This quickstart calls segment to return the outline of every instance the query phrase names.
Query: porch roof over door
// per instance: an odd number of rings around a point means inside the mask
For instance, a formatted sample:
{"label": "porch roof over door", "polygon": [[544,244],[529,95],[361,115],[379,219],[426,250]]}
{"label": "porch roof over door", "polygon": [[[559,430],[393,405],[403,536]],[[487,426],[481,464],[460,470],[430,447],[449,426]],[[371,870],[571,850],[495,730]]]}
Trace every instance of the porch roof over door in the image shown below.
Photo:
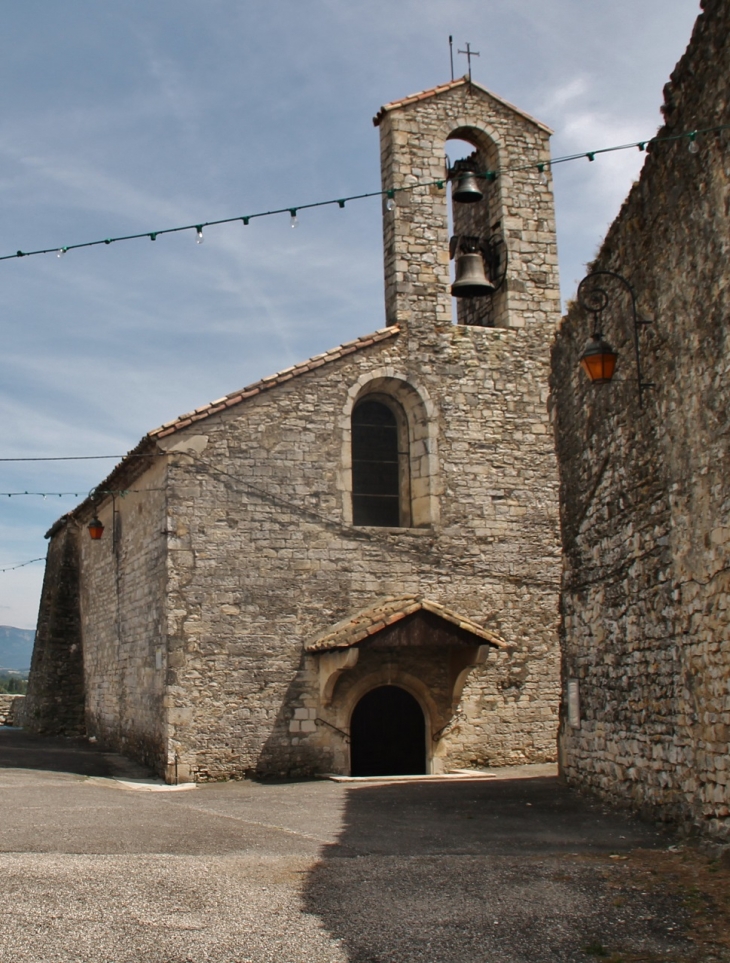
{"label": "porch roof over door", "polygon": [[417,595],[403,595],[382,597],[373,605],[337,623],[305,645],[305,651],[315,653],[350,648],[405,618],[421,611],[430,613],[472,635],[482,642],[498,648],[506,647],[505,641],[497,635],[469,618],[459,614],[435,601]]}

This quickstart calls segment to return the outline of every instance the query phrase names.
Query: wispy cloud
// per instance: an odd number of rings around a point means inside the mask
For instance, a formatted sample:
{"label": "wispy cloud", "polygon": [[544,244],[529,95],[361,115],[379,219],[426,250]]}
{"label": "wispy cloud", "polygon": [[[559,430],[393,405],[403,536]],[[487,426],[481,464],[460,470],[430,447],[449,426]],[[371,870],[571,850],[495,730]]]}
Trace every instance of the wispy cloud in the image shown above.
{"label": "wispy cloud", "polygon": [[[662,85],[687,40],[696,5],[683,0],[615,0],[610,4],[588,4],[583,0],[521,0],[485,7],[482,0],[351,0],[280,0],[270,5],[224,0],[176,0],[175,5],[129,0],[123,5],[47,4],[40,20],[32,4],[8,5],[0,38],[0,79],[5,97],[0,125],[0,254],[288,206],[378,187],[379,147],[370,119],[382,103],[441,82],[449,76],[448,34],[482,52],[474,67],[475,78],[556,128],[554,153],[566,153],[646,136],[656,126]],[[0,359],[0,453],[69,454],[125,450],[149,427],[383,323],[383,295],[380,208],[376,201],[301,213],[299,230],[291,231],[285,217],[207,230],[203,246],[190,235],[170,236],[48,257],[3,261],[3,355]],[[569,165],[555,171],[561,271],[568,295],[638,171],[639,152]],[[45,553],[44,530],[67,505],[9,500],[0,506],[0,553],[11,563]],[[94,464],[0,466],[4,481],[26,487],[91,487],[111,466]],[[0,601],[17,625],[32,626],[42,572],[0,577]],[[463,73],[466,61],[457,55],[456,72]]]}

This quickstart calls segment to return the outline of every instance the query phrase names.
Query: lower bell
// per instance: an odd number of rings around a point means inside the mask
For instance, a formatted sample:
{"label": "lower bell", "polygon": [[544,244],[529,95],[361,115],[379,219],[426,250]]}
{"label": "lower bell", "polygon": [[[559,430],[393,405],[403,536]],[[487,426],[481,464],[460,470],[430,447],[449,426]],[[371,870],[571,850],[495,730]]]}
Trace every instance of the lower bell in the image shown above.
{"label": "lower bell", "polygon": [[451,293],[453,297],[471,298],[480,297],[492,294],[495,290],[495,286],[487,276],[483,258],[480,253],[466,253],[460,255],[456,261],[456,278],[451,287]]}

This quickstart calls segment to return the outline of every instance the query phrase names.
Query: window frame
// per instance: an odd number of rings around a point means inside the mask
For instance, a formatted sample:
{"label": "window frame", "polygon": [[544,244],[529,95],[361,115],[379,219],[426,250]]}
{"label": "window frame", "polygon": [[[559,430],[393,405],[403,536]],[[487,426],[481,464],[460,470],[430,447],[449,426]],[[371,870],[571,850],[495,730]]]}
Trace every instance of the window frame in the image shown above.
{"label": "window frame", "polygon": [[[398,514],[399,520],[397,528],[410,528],[412,515],[411,506],[411,482],[410,435],[407,415],[401,403],[386,392],[374,391],[360,395],[354,405],[350,417],[350,431],[354,428],[353,419],[358,408],[364,404],[376,402],[391,411],[395,419],[397,434],[398,483]],[[394,526],[355,522],[355,498],[359,493],[355,491],[354,476],[355,448],[354,432],[352,436],[350,465],[351,477],[351,501],[353,524],[359,527],[379,527],[388,528]]]}

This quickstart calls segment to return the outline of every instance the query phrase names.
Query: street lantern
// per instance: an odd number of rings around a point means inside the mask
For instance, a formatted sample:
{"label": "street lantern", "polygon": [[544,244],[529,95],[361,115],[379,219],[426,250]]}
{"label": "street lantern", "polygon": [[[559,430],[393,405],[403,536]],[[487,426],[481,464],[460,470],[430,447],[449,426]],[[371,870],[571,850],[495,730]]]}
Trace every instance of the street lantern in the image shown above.
{"label": "street lantern", "polygon": [[611,382],[614,373],[618,355],[612,347],[603,337],[601,333],[596,331],[586,343],[580,358],[580,364],[582,368],[594,384],[601,384]]}
{"label": "street lantern", "polygon": [[92,540],[100,540],[104,531],[104,526],[97,516],[94,517],[87,527]]}

